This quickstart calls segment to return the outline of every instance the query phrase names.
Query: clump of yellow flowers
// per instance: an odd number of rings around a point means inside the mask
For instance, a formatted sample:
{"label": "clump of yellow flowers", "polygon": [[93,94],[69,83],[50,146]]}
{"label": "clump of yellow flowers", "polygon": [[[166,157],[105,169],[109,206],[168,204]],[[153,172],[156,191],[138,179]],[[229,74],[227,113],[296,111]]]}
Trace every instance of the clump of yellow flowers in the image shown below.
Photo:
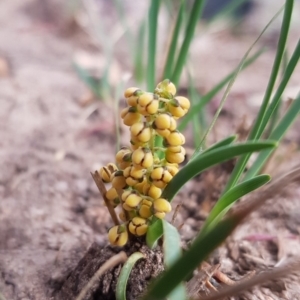
{"label": "clump of yellow flowers", "polygon": [[[163,190],[176,174],[179,169],[178,165],[184,161],[185,153],[183,146],[185,138],[177,129],[177,120],[186,114],[190,106],[189,100],[181,96],[176,96],[176,86],[167,79],[158,84],[153,94],[134,87],[128,88],[124,94],[128,106],[121,111],[121,117],[125,125],[130,127],[131,138],[129,147],[123,147],[116,155],[116,164],[110,163],[106,166],[101,168],[99,172],[101,178],[104,183],[111,183],[111,187],[107,191],[105,195],[114,209],[120,205],[122,209],[118,217],[123,223],[110,228],[108,235],[111,245],[122,246],[128,242],[128,231],[134,236],[142,236],[146,234],[149,224],[154,216],[158,218],[163,219],[167,213],[171,211],[171,206],[168,200],[161,197]],[[155,140],[158,135],[163,138],[162,146],[156,147]]]}

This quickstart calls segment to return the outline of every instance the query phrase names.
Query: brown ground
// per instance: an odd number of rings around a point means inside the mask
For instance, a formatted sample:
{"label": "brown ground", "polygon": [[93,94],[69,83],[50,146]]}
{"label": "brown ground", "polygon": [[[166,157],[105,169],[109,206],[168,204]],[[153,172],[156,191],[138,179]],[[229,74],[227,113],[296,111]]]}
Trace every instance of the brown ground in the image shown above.
{"label": "brown ground", "polygon": [[[20,0],[6,1],[0,3],[0,196],[0,294],[8,300],[50,299],[93,242],[101,246],[107,245],[106,231],[112,224],[89,172],[113,160],[116,143],[113,124],[114,115],[111,106],[100,101],[87,106],[82,105],[87,90],[72,68],[72,60],[77,54],[95,60],[95,65],[103,65],[103,59],[96,46],[82,29],[73,26],[65,12],[66,7],[57,1]],[[300,231],[299,214],[300,186],[293,186],[287,196],[260,209],[214,254],[211,263],[221,263],[221,270],[234,279],[238,279],[251,270],[261,271],[274,266],[287,257],[296,255],[300,251],[299,236]],[[195,70],[195,79],[202,91],[206,91],[236,65],[261,28],[260,23],[249,17],[236,35],[232,34],[227,30],[215,30],[196,40],[192,50],[194,60],[201,64],[201,70]],[[231,96],[211,138],[217,140],[233,132],[246,113],[246,124],[250,124],[263,93],[274,55],[274,47],[278,30],[276,26],[263,39],[261,44],[270,46],[270,51],[264,55],[237,80]],[[182,230],[183,239],[188,240],[194,236],[213,200],[222,186],[226,173],[215,169],[184,188],[178,199],[189,198],[177,220],[178,224],[185,220]],[[257,288],[240,299],[300,299],[300,291],[295,278],[282,284],[276,283]],[[277,157],[276,168],[277,174],[299,161],[299,155],[290,153],[292,141],[299,147],[300,133],[294,128],[285,141],[285,146]],[[116,61],[111,76],[113,86],[128,69],[129,63],[123,58]],[[299,87],[299,68],[289,84],[285,97],[294,97]],[[289,43],[292,50],[299,36],[294,23]],[[124,54],[124,50],[118,43],[115,52],[117,58]],[[218,102],[219,95],[208,111],[213,112]],[[106,16],[108,20],[112,9],[108,4]],[[212,190],[210,182],[219,183]],[[283,161],[280,167],[277,161]]]}

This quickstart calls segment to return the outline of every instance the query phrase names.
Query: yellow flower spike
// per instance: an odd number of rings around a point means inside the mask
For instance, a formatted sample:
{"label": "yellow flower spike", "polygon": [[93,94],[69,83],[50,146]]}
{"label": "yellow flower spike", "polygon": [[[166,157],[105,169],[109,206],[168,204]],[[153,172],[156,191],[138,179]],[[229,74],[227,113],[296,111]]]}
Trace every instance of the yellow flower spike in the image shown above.
{"label": "yellow flower spike", "polygon": [[[136,193],[138,192],[132,191],[125,199],[125,203],[128,207],[132,208],[136,208],[140,203],[142,201],[142,197],[141,196]],[[124,199],[122,196],[122,200],[124,201]]]}
{"label": "yellow flower spike", "polygon": [[[185,150],[182,146],[175,146],[177,147],[173,147],[167,148],[167,149],[165,153],[165,159],[170,163],[174,163],[179,164],[183,162],[185,158]],[[174,148],[175,148],[179,151],[173,152]],[[177,148],[179,147],[179,149]]]}
{"label": "yellow flower spike", "polygon": [[141,236],[147,233],[148,227],[147,220],[143,218],[139,217],[134,217],[130,222],[128,227],[130,232],[135,235],[137,236]]}
{"label": "yellow flower spike", "polygon": [[171,181],[173,177],[169,171],[164,167],[157,167],[151,172],[150,177],[151,180],[153,184],[154,185],[159,188],[162,189]]}
{"label": "yellow flower spike", "polygon": [[141,203],[140,208],[138,212],[141,217],[146,219],[150,218],[153,214],[152,209],[151,211],[152,202],[148,200],[144,199],[143,199]]}
{"label": "yellow flower spike", "polygon": [[141,114],[137,112],[137,111],[136,107],[126,107],[128,108],[124,108],[121,112],[121,118],[123,119],[123,123],[127,126],[132,126],[132,125],[141,121]]}
{"label": "yellow flower spike", "polygon": [[153,156],[151,151],[149,148],[141,147],[137,149],[132,153],[132,161],[133,165],[137,168],[145,168],[147,169],[153,166]]}
{"label": "yellow flower spike", "polygon": [[125,245],[127,243],[128,239],[128,234],[127,229],[125,225],[119,225],[111,228],[108,233],[108,238],[111,245],[118,246],[120,247]]}
{"label": "yellow flower spike", "polygon": [[190,102],[187,98],[180,96],[178,96],[176,97],[167,103],[167,106],[170,113],[174,116],[179,118],[185,115],[189,109],[190,107]]}
{"label": "yellow flower spike", "polygon": [[146,143],[150,141],[151,137],[151,132],[150,128],[146,126],[146,123],[134,123],[130,128],[131,133],[132,137],[136,138],[139,142]]}
{"label": "yellow flower spike", "polygon": [[124,95],[127,101],[127,104],[130,106],[135,106],[137,105],[138,97],[144,92],[138,88],[132,87],[133,88],[129,88],[125,91]]}
{"label": "yellow flower spike", "polygon": [[164,97],[170,98],[170,96],[175,96],[176,92],[176,88],[174,84],[168,79],[166,79],[164,80],[158,84],[155,90],[155,92],[163,97],[166,96]]}
{"label": "yellow flower spike", "polygon": [[152,184],[146,183],[143,188],[143,194],[146,196],[148,196],[154,199],[158,199],[161,195],[162,194],[162,190],[154,185]]}
{"label": "yellow flower spike", "polygon": [[185,138],[183,134],[177,131],[173,131],[165,138],[164,145],[168,147],[169,146],[180,146],[184,144],[185,142]]}
{"label": "yellow flower spike", "polygon": [[125,178],[123,175],[123,171],[119,170],[120,171],[117,171],[112,174],[112,178],[111,183],[112,181],[112,186],[117,190],[126,188],[127,186]]}

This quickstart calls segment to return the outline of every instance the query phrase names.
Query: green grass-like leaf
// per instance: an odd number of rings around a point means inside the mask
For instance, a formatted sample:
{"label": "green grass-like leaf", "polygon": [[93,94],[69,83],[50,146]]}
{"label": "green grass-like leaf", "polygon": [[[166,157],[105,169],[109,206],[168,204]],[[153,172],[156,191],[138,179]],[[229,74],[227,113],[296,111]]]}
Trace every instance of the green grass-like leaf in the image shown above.
{"label": "green grass-like leaf", "polygon": [[236,156],[247,153],[251,153],[262,150],[267,148],[271,148],[275,147],[278,143],[271,141],[254,141],[256,142],[250,141],[251,142],[242,143],[233,145],[223,146],[216,149],[203,154],[196,157],[188,164],[181,169],[174,177],[164,190],[162,197],[168,200],[168,201],[172,201],[173,198],[182,187],[185,183],[192,179],[192,178],[206,169],[212,166],[225,161],[233,158]]}
{"label": "green grass-like leaf", "polygon": [[166,298],[174,288],[176,288],[180,282],[184,281],[199,264],[229,235],[237,225],[240,222],[234,218],[230,218],[222,221],[207,234],[200,238],[196,238],[196,239],[188,251],[184,253],[179,261],[163,273],[161,277],[152,284],[146,296],[141,299],[145,300],[162,300]]}
{"label": "green grass-like leaf", "polygon": [[[259,112],[249,135],[248,140],[254,140],[259,138],[258,134],[269,103],[276,79],[278,75],[280,66],[284,52],[289,30],[294,1],[292,0],[286,0],[284,13],[278,45],[276,55],[271,73],[266,91],[264,97],[263,102],[260,108]],[[239,159],[233,171],[225,188],[225,192],[229,190],[233,186],[237,183],[250,157],[250,154],[247,154]]]}
{"label": "green grass-like leaf", "polygon": [[[299,94],[296,99],[295,99],[282,119],[270,135],[270,139],[279,141],[281,140],[288,129],[293,123],[297,117],[300,111],[300,94]],[[247,172],[244,179],[248,179],[251,178],[257,174],[261,169],[264,165],[266,161],[274,151],[273,149],[267,149],[269,150],[264,150],[260,153],[251,167]]]}
{"label": "green grass-like leaf", "polygon": [[132,269],[135,264],[139,259],[144,258],[143,254],[139,252],[136,252],[131,255],[123,266],[116,286],[116,300],[126,300],[126,292],[127,282],[130,275],[130,273]]}
{"label": "green grass-like leaf", "polygon": [[[179,233],[175,227],[166,221],[164,219],[163,223],[164,239],[163,247],[164,255],[164,262],[166,269],[170,268],[176,261],[180,259],[182,252]],[[168,299],[173,300],[182,300],[187,298],[186,293],[184,285],[181,283],[177,285],[177,286],[171,293],[168,297]]]}
{"label": "green grass-like leaf", "polygon": [[240,198],[249,193],[257,189],[263,185],[270,181],[271,177],[268,175],[260,175],[249,180],[245,181],[234,187],[224,194],[221,197],[213,208],[200,231],[204,233],[220,220],[232,205],[235,202]]}
{"label": "green grass-like leaf", "polygon": [[170,79],[171,79],[173,83],[177,86],[183,69],[187,58],[189,48],[192,41],[197,23],[201,15],[204,6],[205,0],[195,0],[194,3],[186,30],[184,39],[182,43],[180,51],[175,65],[173,73]]}
{"label": "green grass-like leaf", "polygon": [[152,0],[151,3],[149,11],[148,22],[148,55],[147,76],[147,89],[150,91],[154,90],[155,86],[156,78],[155,80],[156,60],[156,41],[157,31],[158,17],[160,2],[160,0]]}
{"label": "green grass-like leaf", "polygon": [[158,219],[152,223],[149,227],[147,231],[146,238],[146,242],[149,248],[152,249],[155,247],[156,247],[158,240],[162,237],[163,233],[163,224],[161,219]]}
{"label": "green grass-like leaf", "polygon": [[183,18],[184,6],[185,1],[181,0],[180,6],[179,8],[175,26],[173,33],[171,42],[169,48],[167,57],[164,69],[163,75],[163,79],[170,78],[172,74],[175,57],[175,51],[176,53],[178,39],[182,23]]}

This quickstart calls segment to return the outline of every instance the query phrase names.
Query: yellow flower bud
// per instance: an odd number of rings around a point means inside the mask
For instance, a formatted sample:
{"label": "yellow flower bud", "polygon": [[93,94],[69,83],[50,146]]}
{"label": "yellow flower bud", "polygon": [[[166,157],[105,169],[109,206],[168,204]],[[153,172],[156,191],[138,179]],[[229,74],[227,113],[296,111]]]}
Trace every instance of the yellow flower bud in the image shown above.
{"label": "yellow flower bud", "polygon": [[144,199],[143,199],[141,203],[141,205],[139,211],[140,212],[138,212],[141,217],[146,219],[150,218],[153,214],[151,209],[152,203],[151,201]]}
{"label": "yellow flower bud", "polygon": [[153,156],[151,150],[148,148],[143,148],[141,147],[137,149],[132,153],[132,161],[133,165],[137,168],[147,168],[145,169],[152,167],[153,163]]}
{"label": "yellow flower bud", "polygon": [[154,94],[152,93],[145,93],[141,95],[140,94],[138,101],[138,105],[143,106],[141,107],[145,107],[152,102],[155,98],[154,99]]}
{"label": "yellow flower bud", "polygon": [[184,144],[185,143],[185,139],[184,135],[177,131],[172,131],[165,139],[165,146],[180,146]]}
{"label": "yellow flower bud", "polygon": [[130,186],[134,186],[139,183],[141,183],[144,179],[144,175],[146,171],[145,169],[138,169],[133,166],[129,166],[131,167],[127,167],[124,171],[124,176],[126,179],[126,183]]}
{"label": "yellow flower bud", "polygon": [[157,113],[159,108],[159,101],[157,100],[153,100],[152,102],[145,107],[145,112],[146,110],[147,115],[153,115]]}
{"label": "yellow flower bud", "polygon": [[136,107],[125,107],[121,112],[121,118],[123,119],[123,123],[127,126],[132,126],[132,125],[141,121],[141,114],[137,112],[137,111]]}
{"label": "yellow flower bud", "polygon": [[123,171],[117,171],[112,174],[112,185],[115,189],[119,190],[117,189],[123,189],[127,186],[125,178],[123,175]]}
{"label": "yellow flower bud", "polygon": [[157,218],[162,219],[164,219],[166,214],[167,213],[161,212],[157,212],[154,214]]}
{"label": "yellow flower bud", "polygon": [[[178,164],[183,162],[185,158],[185,150],[182,146],[174,146],[176,147],[171,147],[167,148],[166,153],[165,151],[165,156],[166,160],[170,163],[174,163]],[[176,149],[177,151],[175,152],[174,150]],[[177,148],[179,147],[179,149]]]}
{"label": "yellow flower bud", "polygon": [[123,192],[122,199],[128,207],[132,208],[136,208],[140,203],[142,201],[142,197],[136,192],[135,191],[131,191],[131,193],[127,195],[127,193],[126,192],[125,196]]}
{"label": "yellow flower bud", "polygon": [[146,234],[148,227],[147,220],[143,218],[139,217],[134,217],[130,222],[128,228],[129,226],[129,231],[133,234],[137,236],[141,236],[145,234]]}
{"label": "yellow flower bud", "polygon": [[190,107],[190,102],[187,98],[180,96],[178,96],[176,97],[167,103],[167,106],[170,113],[174,116],[179,118],[185,115],[189,109]]}
{"label": "yellow flower bud", "polygon": [[123,147],[117,152],[116,157],[116,161],[118,165],[122,170],[131,165],[131,158],[132,152],[129,148],[125,147]]}
{"label": "yellow flower bud", "polygon": [[165,167],[168,171],[173,177],[178,173],[179,169],[178,165],[177,163],[169,164],[171,163],[168,164],[167,163]]}
{"label": "yellow flower bud", "polygon": [[125,225],[118,225],[120,226],[115,226],[110,229],[108,233],[108,238],[111,245],[118,246],[120,247],[125,245],[127,243],[128,239],[128,234],[127,229]]}
{"label": "yellow flower bud", "polygon": [[120,203],[119,197],[117,192],[115,188],[111,187],[113,188],[111,188],[107,191],[105,195],[106,197],[111,203],[114,208]]}
{"label": "yellow flower bud", "polygon": [[165,129],[170,129],[168,130],[173,131],[176,129],[177,125],[176,121],[170,114],[166,113],[161,113],[163,114],[159,114],[155,119],[153,123],[153,128],[162,130]]}
{"label": "yellow flower bud", "polygon": [[125,203],[124,202],[122,206],[126,211],[130,212],[134,210],[135,209],[129,206]]}
{"label": "yellow flower bud", "polygon": [[151,172],[150,177],[151,180],[153,184],[154,185],[159,188],[162,189],[171,181],[173,177],[167,169],[168,168],[162,167],[157,167]]}
{"label": "yellow flower bud", "polygon": [[143,192],[144,185],[147,184],[147,180],[144,175],[144,178],[142,182],[138,183],[134,186],[134,189],[138,191],[138,192],[142,194]]}
{"label": "yellow flower bud", "polygon": [[131,146],[131,149],[134,150],[138,149],[139,147],[143,147],[147,145],[147,143],[140,142],[137,138],[138,137],[136,137],[131,134],[131,138],[130,142]]}
{"label": "yellow flower bud", "polygon": [[143,188],[143,194],[146,196],[148,196],[154,199],[156,199],[160,197],[162,193],[162,191],[161,189],[157,187],[153,184],[146,183]]}
{"label": "yellow flower bud", "polygon": [[119,214],[119,219],[124,222],[128,221],[127,220],[126,216],[124,212],[125,211],[121,211]]}
{"label": "yellow flower bud", "polygon": [[160,136],[165,138],[169,136],[171,132],[169,129],[155,129],[155,131],[156,131],[159,136],[160,134]]}
{"label": "yellow flower bud", "polygon": [[146,123],[134,123],[130,128],[132,136],[136,138],[139,141],[143,143],[149,142],[149,141],[151,138],[151,132],[150,128],[146,126]]}
{"label": "yellow flower bud", "polygon": [[154,199],[153,205],[153,209],[154,213],[167,213],[171,211],[171,206],[169,202],[165,199],[164,198],[160,198],[155,200]]}
{"label": "yellow flower bud", "polygon": [[158,98],[156,95],[149,93],[144,93],[139,97],[138,102],[137,108],[139,113],[145,116],[152,115],[157,113],[159,107],[159,103]]}
{"label": "yellow flower bud", "polygon": [[170,98],[176,94],[176,88],[174,84],[168,79],[166,79],[164,80],[158,84],[155,90],[156,93],[163,97]]}
{"label": "yellow flower bud", "polygon": [[117,166],[115,164],[111,163],[110,162],[107,166],[100,168],[99,173],[100,176],[103,182],[106,183],[111,182],[111,177],[112,173],[113,173],[118,170]]}
{"label": "yellow flower bud", "polygon": [[136,106],[137,104],[138,97],[144,92],[139,89],[134,87],[130,88],[129,88],[125,91],[124,95],[127,101],[127,104],[130,106]]}

